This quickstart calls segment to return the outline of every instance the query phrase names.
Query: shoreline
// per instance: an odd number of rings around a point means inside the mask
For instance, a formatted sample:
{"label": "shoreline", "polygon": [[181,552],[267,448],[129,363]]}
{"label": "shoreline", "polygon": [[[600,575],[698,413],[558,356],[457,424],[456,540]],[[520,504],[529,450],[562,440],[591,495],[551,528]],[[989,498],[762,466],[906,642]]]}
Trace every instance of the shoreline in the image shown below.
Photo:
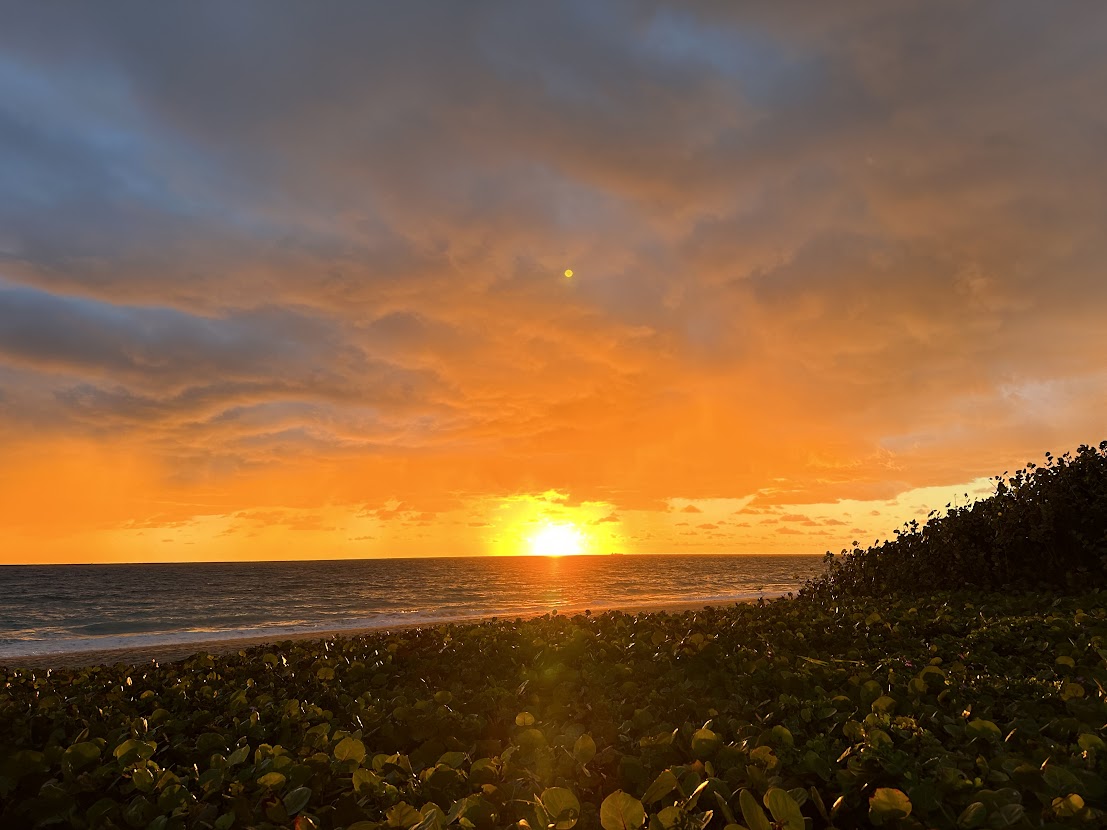
{"label": "shoreline", "polygon": [[696,600],[628,606],[560,609],[522,614],[504,614],[405,622],[378,626],[275,633],[240,637],[215,636],[211,638],[183,642],[139,645],[34,654],[0,658],[0,667],[7,669],[72,669],[121,664],[138,665],[156,662],[160,664],[178,662],[201,653],[217,656],[235,653],[241,650],[290,641],[322,641],[338,637],[349,638],[383,633],[441,626],[474,624],[496,620],[533,619],[554,612],[569,617],[589,611],[596,616],[607,612],[640,613],[681,613],[700,610],[781,598],[786,593],[766,593],[756,597],[704,601]]}

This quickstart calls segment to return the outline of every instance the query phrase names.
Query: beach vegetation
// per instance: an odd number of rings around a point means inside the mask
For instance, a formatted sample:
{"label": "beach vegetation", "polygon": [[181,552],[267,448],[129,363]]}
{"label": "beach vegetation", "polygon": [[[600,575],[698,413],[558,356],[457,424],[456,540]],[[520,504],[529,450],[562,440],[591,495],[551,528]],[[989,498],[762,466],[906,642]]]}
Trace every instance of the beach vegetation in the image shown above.
{"label": "beach vegetation", "polygon": [[995,489],[993,496],[963,505],[947,504],[944,511],[934,510],[923,525],[914,519],[894,533],[894,538],[862,548],[857,541],[838,556],[827,555],[828,571],[810,582],[805,591],[831,598],[844,595],[861,596],[895,593],[917,593],[921,588],[953,590],[970,586],[992,591],[1015,587],[1032,590],[1072,590],[1094,586],[1107,587],[1107,440],[1096,447],[1084,445],[1059,457],[1046,452],[1044,464],[1030,463],[1010,476],[1007,472],[994,477]]}
{"label": "beach vegetation", "polygon": [[948,592],[910,596],[783,600],[682,613],[562,615],[436,627],[317,642],[289,642],[217,657],[201,654],[180,663],[53,670],[5,669],[0,674],[0,827],[232,828],[581,828],[671,830],[678,828],[937,827],[973,828],[1086,827],[1102,825],[1107,805],[1107,593],[1096,589],[1080,594]]}

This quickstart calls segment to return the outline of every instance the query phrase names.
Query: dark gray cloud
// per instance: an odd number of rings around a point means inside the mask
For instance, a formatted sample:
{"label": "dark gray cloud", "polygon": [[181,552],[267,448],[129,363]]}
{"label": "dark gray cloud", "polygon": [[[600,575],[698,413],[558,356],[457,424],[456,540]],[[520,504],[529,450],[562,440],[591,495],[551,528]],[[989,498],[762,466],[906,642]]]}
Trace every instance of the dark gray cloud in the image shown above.
{"label": "dark gray cloud", "polygon": [[302,452],[321,442],[339,449],[352,446],[370,447],[383,436],[395,438],[399,424],[422,418],[433,424],[448,416],[447,390],[432,371],[408,368],[373,357],[342,337],[342,327],[286,309],[265,308],[228,314],[218,318],[200,317],[172,309],[114,305],[102,301],[55,295],[27,287],[0,287],[0,360],[10,366],[11,417],[23,424],[102,435],[139,430],[170,454],[196,451],[249,453],[251,447],[280,438],[280,444],[300,443]]}
{"label": "dark gray cloud", "polygon": [[233,378],[273,372],[279,368],[299,374],[316,366],[321,373],[343,355],[326,326],[284,309],[263,309],[213,318],[194,316],[173,309],[121,306],[95,300],[57,295],[30,288],[0,286],[0,352],[14,360],[141,376],[156,374],[167,384],[214,375]]}

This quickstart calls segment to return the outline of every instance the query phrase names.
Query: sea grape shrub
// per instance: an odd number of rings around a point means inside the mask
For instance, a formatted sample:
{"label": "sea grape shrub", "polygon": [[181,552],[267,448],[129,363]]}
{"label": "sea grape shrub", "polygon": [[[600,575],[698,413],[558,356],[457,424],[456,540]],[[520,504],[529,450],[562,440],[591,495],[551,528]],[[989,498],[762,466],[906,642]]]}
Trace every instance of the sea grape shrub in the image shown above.
{"label": "sea grape shrub", "polygon": [[827,554],[827,572],[804,585],[803,596],[872,596],[889,593],[955,589],[972,585],[986,590],[1047,588],[1079,590],[1107,584],[1107,440],[1097,448],[1085,445],[1058,458],[1048,453],[1043,467],[1031,463],[1011,476],[995,476],[995,494],[970,505],[950,507],[944,515],[934,516],[922,526],[914,520],[895,532],[896,537],[862,550],[857,544],[837,557]]}
{"label": "sea grape shrub", "polygon": [[1103,826],[1107,804],[1107,592],[1061,597],[976,591],[928,596],[768,602],[677,614],[608,614],[456,625],[313,643],[286,643],[220,657],[199,655],[180,663],[45,671],[0,669],[0,827],[388,830],[395,828],[661,828],[903,828]]}

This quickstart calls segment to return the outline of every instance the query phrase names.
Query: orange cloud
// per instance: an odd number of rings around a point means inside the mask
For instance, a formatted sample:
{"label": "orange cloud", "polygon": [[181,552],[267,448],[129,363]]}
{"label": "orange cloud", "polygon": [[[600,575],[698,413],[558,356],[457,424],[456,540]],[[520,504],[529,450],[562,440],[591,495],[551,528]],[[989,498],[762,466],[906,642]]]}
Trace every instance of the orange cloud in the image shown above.
{"label": "orange cloud", "polygon": [[[8,561],[504,553],[523,543],[527,524],[556,519],[588,528],[596,551],[768,551],[836,549],[980,488],[980,477],[1101,437],[1107,393],[1101,308],[1107,303],[1101,133],[1094,119],[1107,69],[1098,41],[1107,12],[1093,5],[1056,12],[1017,2],[1016,9],[843,6],[833,12],[665,3],[642,10],[451,8],[429,15],[404,7],[382,19],[364,9],[246,10],[233,22],[217,6],[165,21],[165,10],[130,9],[126,17],[76,8],[71,26],[57,27],[48,9],[30,9],[0,31],[0,151],[12,163],[0,186],[0,553]],[[721,523],[741,511],[750,523]]]}

